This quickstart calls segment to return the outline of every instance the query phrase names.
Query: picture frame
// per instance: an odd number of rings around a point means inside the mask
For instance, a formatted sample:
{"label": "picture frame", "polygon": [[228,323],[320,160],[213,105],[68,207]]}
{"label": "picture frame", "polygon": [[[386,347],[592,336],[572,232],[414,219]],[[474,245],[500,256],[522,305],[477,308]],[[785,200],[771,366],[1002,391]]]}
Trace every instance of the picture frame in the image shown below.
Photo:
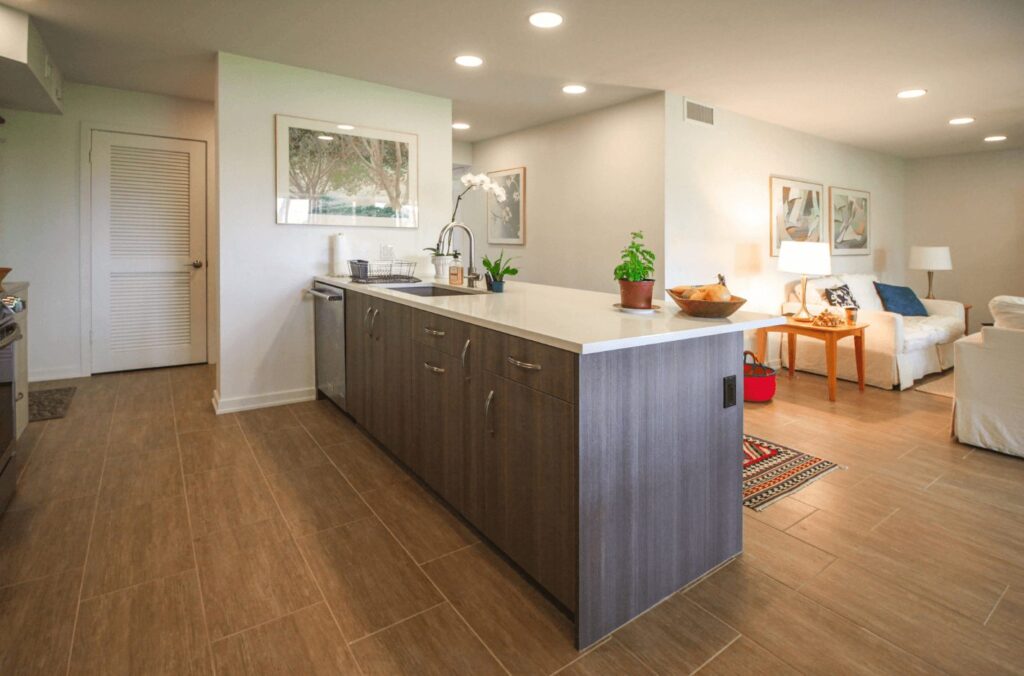
{"label": "picture frame", "polygon": [[829,231],[830,249],[833,256],[869,255],[871,251],[871,214],[870,193],[866,191],[830,186],[829,191],[829,212],[830,226]]}
{"label": "picture frame", "polygon": [[790,241],[825,242],[827,235],[824,228],[824,208],[823,204],[824,188],[822,184],[800,179],[771,175],[769,179],[770,207],[769,233],[770,237],[770,256],[777,257],[782,241]]}
{"label": "picture frame", "polygon": [[279,114],[275,118],[276,200],[276,223],[281,224],[414,228],[418,227],[418,134],[295,117]]}
{"label": "picture frame", "polygon": [[526,167],[516,167],[486,173],[491,179],[505,190],[506,198],[505,202],[498,202],[488,190],[486,201],[488,243],[503,245],[525,245],[526,231]]}

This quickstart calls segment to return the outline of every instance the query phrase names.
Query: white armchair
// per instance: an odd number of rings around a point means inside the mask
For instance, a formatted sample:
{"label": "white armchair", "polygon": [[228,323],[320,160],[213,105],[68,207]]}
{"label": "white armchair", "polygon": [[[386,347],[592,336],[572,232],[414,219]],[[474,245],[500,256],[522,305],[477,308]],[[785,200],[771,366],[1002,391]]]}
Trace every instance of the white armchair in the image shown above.
{"label": "white armchair", "polygon": [[1024,456],[1024,297],[999,296],[988,304],[996,323],[993,327],[984,327],[981,332],[962,338],[955,343],[955,392],[954,425],[955,433],[960,442],[1018,456]]}

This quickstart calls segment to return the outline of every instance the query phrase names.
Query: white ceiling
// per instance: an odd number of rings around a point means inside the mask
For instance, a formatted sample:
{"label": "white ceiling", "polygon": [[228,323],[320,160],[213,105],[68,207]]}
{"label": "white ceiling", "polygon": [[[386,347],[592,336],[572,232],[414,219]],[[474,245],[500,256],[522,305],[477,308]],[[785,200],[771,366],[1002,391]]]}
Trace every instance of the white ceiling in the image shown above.
{"label": "white ceiling", "polygon": [[[214,98],[215,52],[221,50],[453,98],[456,118],[472,123],[471,131],[456,133],[456,139],[477,140],[632,98],[652,90],[670,90],[749,116],[859,146],[910,158],[1024,146],[1024,0],[476,0],[122,0],[1,0],[35,15],[44,39],[69,80],[208,100]],[[526,16],[540,8],[563,12],[565,24],[545,32],[528,25]],[[473,71],[454,66],[453,56],[471,52],[486,58],[485,67]],[[561,94],[560,85],[572,81],[585,82],[591,90],[580,98]],[[895,99],[897,89],[927,87],[928,96],[907,102]],[[953,129],[946,121],[962,114],[975,116],[978,123]],[[1002,144],[983,144],[982,137],[997,132],[1011,137]]]}

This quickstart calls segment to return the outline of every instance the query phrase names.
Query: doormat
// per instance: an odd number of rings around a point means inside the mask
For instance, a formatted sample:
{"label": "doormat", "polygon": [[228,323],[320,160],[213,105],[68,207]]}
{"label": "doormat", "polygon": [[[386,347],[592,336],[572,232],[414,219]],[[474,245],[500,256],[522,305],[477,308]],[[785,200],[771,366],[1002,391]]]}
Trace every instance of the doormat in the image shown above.
{"label": "doormat", "polygon": [[744,435],[743,448],[744,455],[743,468],[743,505],[756,511],[761,511],[774,502],[803,488],[834,470],[843,468],[835,463],[748,435]]}
{"label": "doormat", "polygon": [[29,391],[29,422],[52,419],[63,418],[66,414],[77,387],[70,387],[57,389]]}

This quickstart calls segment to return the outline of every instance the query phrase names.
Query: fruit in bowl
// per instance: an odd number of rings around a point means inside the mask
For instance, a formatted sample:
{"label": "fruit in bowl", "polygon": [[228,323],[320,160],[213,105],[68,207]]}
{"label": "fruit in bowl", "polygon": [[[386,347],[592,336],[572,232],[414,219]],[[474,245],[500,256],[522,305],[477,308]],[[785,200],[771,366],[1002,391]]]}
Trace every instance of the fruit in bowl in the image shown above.
{"label": "fruit in bowl", "polygon": [[747,299],[732,295],[727,286],[723,275],[719,274],[717,283],[697,286],[680,285],[667,290],[671,298],[684,313],[695,317],[706,318],[724,318],[729,316],[739,309]]}

